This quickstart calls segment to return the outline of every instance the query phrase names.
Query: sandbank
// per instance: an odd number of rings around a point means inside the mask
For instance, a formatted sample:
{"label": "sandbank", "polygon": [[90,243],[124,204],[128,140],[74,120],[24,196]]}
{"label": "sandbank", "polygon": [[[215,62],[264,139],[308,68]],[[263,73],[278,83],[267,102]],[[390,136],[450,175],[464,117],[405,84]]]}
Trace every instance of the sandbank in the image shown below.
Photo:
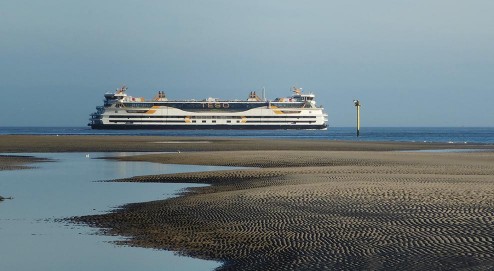
{"label": "sandbank", "polygon": [[494,152],[438,153],[400,152],[406,150],[461,149],[492,149],[491,145],[359,142],[208,138],[95,136],[0,136],[0,152],[115,151],[171,152],[118,158],[114,159],[160,163],[233,166],[243,168],[222,171],[140,176],[114,181],[137,182],[156,182],[205,183],[211,186],[189,189],[177,197],[165,200],[126,205],[108,214],[74,217],[70,221],[99,228],[107,234],[124,236],[120,244],[175,251],[180,254],[224,262],[220,270],[446,270],[460,269],[487,270],[494,266]]}
{"label": "sandbank", "polygon": [[152,154],[118,159],[164,163],[224,165],[254,168],[211,172],[142,176],[114,181],[145,182],[207,183],[211,186],[192,189],[180,196],[172,199],[128,205],[110,214],[72,218],[73,221],[105,229],[106,234],[130,237],[122,243],[127,245],[172,250],[185,255],[224,262],[220,270],[447,270],[463,269],[486,270],[494,265],[494,152],[460,153],[426,153],[363,151],[224,151],[219,152]]}
{"label": "sandbank", "polygon": [[378,142],[343,141],[323,140],[296,140],[274,139],[225,138],[177,137],[149,136],[105,136],[53,135],[0,135],[0,153],[11,152],[27,152],[31,153],[40,152],[160,152],[219,151],[230,151],[253,150],[263,151],[270,150],[298,150],[307,151],[311,150],[324,151],[378,151],[411,150],[458,149],[494,149],[494,145],[464,144],[424,143]]}
{"label": "sandbank", "polygon": [[38,158],[30,156],[14,155],[0,155],[0,171],[3,170],[14,170],[27,169],[32,168],[34,163],[50,161],[48,159]]}

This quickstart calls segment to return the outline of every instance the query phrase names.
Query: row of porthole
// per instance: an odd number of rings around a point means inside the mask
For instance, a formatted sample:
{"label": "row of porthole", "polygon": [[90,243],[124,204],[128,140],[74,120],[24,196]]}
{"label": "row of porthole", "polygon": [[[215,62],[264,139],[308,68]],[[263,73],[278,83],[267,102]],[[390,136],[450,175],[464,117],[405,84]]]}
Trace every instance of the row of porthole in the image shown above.
{"label": "row of porthole", "polygon": [[[197,123],[197,122],[196,120],[192,120],[191,123]],[[231,120],[227,120],[226,123],[232,123],[232,122]],[[206,120],[202,120],[201,123],[206,123]],[[214,123],[218,122],[215,120],[210,121],[213,123]],[[240,120],[237,120],[236,123],[240,123]]]}

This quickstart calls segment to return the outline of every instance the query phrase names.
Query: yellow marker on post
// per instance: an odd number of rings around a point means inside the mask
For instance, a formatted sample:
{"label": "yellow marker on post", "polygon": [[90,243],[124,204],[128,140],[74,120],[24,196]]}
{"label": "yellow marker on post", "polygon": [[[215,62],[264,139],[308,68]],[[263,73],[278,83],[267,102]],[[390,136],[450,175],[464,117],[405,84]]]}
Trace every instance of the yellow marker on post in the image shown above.
{"label": "yellow marker on post", "polygon": [[355,106],[356,106],[357,112],[357,137],[359,137],[360,133],[360,105],[361,107],[360,102],[359,100],[355,100],[353,101]]}

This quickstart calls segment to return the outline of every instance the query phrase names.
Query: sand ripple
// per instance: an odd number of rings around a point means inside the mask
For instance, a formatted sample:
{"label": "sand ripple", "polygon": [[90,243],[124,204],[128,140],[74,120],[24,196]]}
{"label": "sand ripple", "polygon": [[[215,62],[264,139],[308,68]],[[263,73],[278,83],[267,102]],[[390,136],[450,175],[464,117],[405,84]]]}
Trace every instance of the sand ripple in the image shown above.
{"label": "sand ripple", "polygon": [[29,156],[9,155],[0,155],[0,170],[11,170],[28,169],[33,167],[26,164],[31,164],[33,163],[49,161],[48,159],[38,158],[33,157]]}
{"label": "sand ripple", "polygon": [[449,270],[458,269],[491,270],[494,264],[494,153],[462,154],[419,154],[367,152],[318,152],[296,153],[275,151],[261,153],[249,152],[192,154],[176,160],[172,154],[129,158],[135,160],[147,160],[169,163],[196,162],[206,160],[211,164],[260,167],[255,169],[133,177],[122,181],[152,182],[186,182],[209,183],[209,187],[191,189],[185,195],[167,200],[129,205],[110,214],[72,218],[71,220],[106,229],[107,233],[131,237],[122,244],[171,250],[201,258],[225,261],[220,270]]}

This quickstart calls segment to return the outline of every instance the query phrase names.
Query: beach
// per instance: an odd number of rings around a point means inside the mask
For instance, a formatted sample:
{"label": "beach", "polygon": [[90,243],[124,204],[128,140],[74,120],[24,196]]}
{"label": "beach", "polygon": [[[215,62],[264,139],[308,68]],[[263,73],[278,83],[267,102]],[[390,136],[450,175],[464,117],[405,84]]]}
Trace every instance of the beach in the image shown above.
{"label": "beach", "polygon": [[[130,203],[110,213],[68,218],[68,221],[102,229],[102,233],[126,237],[119,244],[175,251],[179,254],[222,262],[221,270],[486,270],[494,267],[494,154],[492,145],[332,141],[322,140],[291,140],[116,136],[0,136],[0,152],[23,152],[122,151],[167,152],[115,158],[126,161],[144,161],[157,163],[225,166],[238,167],[231,170],[142,176],[111,181],[120,182],[149,182],[204,183],[210,186],[192,188],[171,199],[142,203]],[[23,166],[25,162],[4,156],[0,158],[1,167]],[[415,152],[415,150],[448,150],[467,150],[468,151],[436,152]]]}

